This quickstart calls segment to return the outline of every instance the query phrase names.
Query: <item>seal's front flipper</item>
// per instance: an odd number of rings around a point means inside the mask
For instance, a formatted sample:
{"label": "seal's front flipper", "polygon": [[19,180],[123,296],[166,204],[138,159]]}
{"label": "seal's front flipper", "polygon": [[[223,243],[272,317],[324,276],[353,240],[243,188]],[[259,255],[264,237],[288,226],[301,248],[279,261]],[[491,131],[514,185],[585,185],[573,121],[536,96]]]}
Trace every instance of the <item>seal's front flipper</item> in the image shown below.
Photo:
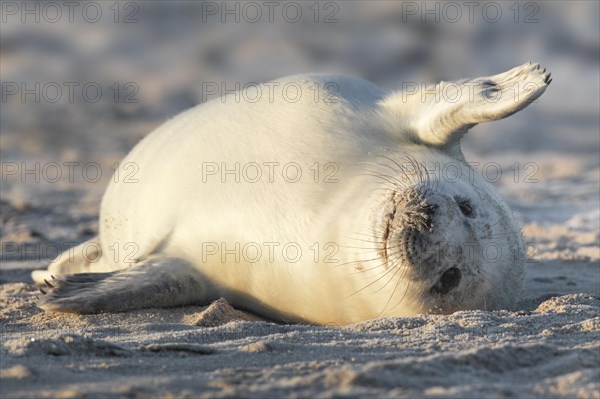
{"label": "seal's front flipper", "polygon": [[86,313],[119,312],[152,307],[168,307],[192,304],[207,304],[212,298],[211,291],[207,284],[203,283],[199,272],[188,263],[180,259],[172,258],[150,258],[139,265],[123,270],[106,273],[84,273],[59,276],[46,281],[46,288],[40,289],[44,294],[38,306],[47,311],[58,311],[76,313]]}
{"label": "seal's front flipper", "polygon": [[414,134],[416,141],[443,149],[454,155],[462,157],[459,144],[461,138],[467,130],[479,123],[501,119],[521,110],[542,95],[551,81],[550,74],[538,64],[528,63],[497,75],[455,82],[441,82],[435,85],[394,94],[386,98],[381,104],[382,108],[404,122],[404,126]]}

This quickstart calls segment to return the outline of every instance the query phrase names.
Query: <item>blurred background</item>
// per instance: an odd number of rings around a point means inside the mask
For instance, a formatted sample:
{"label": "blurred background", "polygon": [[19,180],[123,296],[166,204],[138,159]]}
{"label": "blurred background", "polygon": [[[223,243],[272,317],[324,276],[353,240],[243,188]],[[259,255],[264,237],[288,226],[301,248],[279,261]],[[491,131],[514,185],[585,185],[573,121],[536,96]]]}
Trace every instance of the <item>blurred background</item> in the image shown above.
{"label": "blurred background", "polygon": [[[302,72],[333,72],[357,75],[390,90],[401,88],[402,82],[432,82],[495,74],[529,61],[539,62],[551,71],[554,81],[542,98],[522,112],[506,120],[475,127],[463,141],[468,159],[483,163],[492,161],[502,166],[502,177],[494,182],[524,225],[525,234],[540,243],[535,256],[560,253],[579,259],[598,259],[600,120],[600,3],[595,1],[507,2],[311,1],[202,2],[164,1],[142,2],[3,2],[0,33],[0,78],[1,82],[0,135],[2,166],[2,242],[50,242],[81,241],[96,233],[99,201],[112,172],[110,167],[121,160],[137,141],[171,116],[213,97],[206,95],[204,82],[213,82],[229,91],[244,85]],[[82,168],[97,164],[101,175],[97,180]],[[4,267],[18,258],[4,248]],[[53,169],[43,167],[53,163],[60,165],[61,176],[57,179]],[[534,181],[525,181],[524,175],[533,171]]]}

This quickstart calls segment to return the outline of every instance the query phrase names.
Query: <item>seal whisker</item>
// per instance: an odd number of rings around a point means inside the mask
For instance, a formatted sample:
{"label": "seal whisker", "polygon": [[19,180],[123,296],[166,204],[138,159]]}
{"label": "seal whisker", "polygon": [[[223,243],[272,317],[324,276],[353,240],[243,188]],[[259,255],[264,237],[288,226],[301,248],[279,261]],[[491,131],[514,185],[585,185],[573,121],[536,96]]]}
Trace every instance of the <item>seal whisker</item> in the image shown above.
{"label": "seal whisker", "polygon": [[370,173],[366,173],[358,174],[364,176],[369,176],[377,178],[387,182],[391,184],[396,188],[403,188],[404,184],[396,178],[394,176],[377,173],[372,171],[367,171]]}
{"label": "seal whisker", "polygon": [[386,272],[380,277],[368,284],[362,288],[356,291],[349,296],[350,297],[362,291],[376,283],[386,276],[388,274],[394,270],[394,268],[388,268]]}
{"label": "seal whisker", "polygon": [[414,173],[417,178],[419,183],[424,184],[422,171],[418,161],[415,158],[408,154],[404,154],[404,156],[407,160],[408,162],[414,170]]}
{"label": "seal whisker", "polygon": [[[370,240],[359,238],[353,238],[347,237],[352,240],[357,241],[368,243],[379,244],[383,244],[386,242],[384,241],[374,240]],[[346,246],[342,246],[341,247],[347,248],[351,248],[353,247]],[[369,236],[370,237],[369,235],[365,235],[365,236]]]}
{"label": "seal whisker", "polygon": [[357,274],[366,273],[377,269],[383,267],[385,267],[386,263],[384,262],[376,266],[368,269],[360,270],[354,272],[351,274]]}
{"label": "seal whisker", "polygon": [[[390,161],[399,168],[397,170],[386,164],[381,164],[387,167],[402,175],[403,178],[407,178],[408,180],[407,182],[403,182],[404,184],[404,188],[408,188],[412,184],[416,183],[419,179],[418,173],[414,165],[415,165],[411,158],[408,154],[403,154],[404,158],[406,158],[409,165],[411,165],[414,170],[409,172],[405,166],[400,164],[395,160],[391,158],[384,155],[379,156]],[[414,180],[417,179],[417,181]]]}
{"label": "seal whisker", "polygon": [[[379,163],[363,161],[364,162],[360,162],[361,164],[365,164],[378,167],[383,167],[387,168],[391,171],[397,174],[400,173],[404,173],[400,170],[398,170],[387,164],[383,163]],[[389,159],[388,157],[382,156],[383,157]]]}
{"label": "seal whisker", "polygon": [[[375,250],[379,248],[365,247],[361,247],[342,245],[338,245],[339,248],[350,249],[368,250]],[[364,242],[370,242],[365,240],[364,240],[360,240]]]}
{"label": "seal whisker", "polygon": [[[379,155],[379,157],[381,157],[390,161],[397,167],[398,167],[397,171],[403,173],[408,174],[405,166],[400,164],[399,162],[394,159],[385,155]],[[399,154],[400,156],[405,158],[409,160],[409,164],[410,163],[412,163],[410,160],[411,159],[410,154],[403,152]]]}
{"label": "seal whisker", "polygon": [[496,222],[491,225],[486,226],[482,231],[482,233],[485,233],[490,230],[497,225],[502,221],[502,219],[498,219]]}
{"label": "seal whisker", "polygon": [[403,170],[403,167],[395,160],[385,155],[378,155],[378,157],[380,157],[390,161],[396,166],[399,168],[396,170],[394,169],[390,166],[386,164],[381,164],[384,165],[385,165],[389,167],[393,170],[398,172]]}
{"label": "seal whisker", "polygon": [[392,309],[394,309],[402,303],[409,291],[410,289],[411,281],[409,278],[409,280],[404,293],[400,299],[397,303]]}
{"label": "seal whisker", "polygon": [[[389,285],[389,283],[393,281],[394,278],[402,268],[403,267],[396,266],[398,267],[395,267],[396,270],[384,285],[378,289],[373,292],[374,294],[379,292]],[[388,299],[388,304],[395,291],[398,283],[397,283],[390,297],[390,299]],[[397,280],[400,281],[400,280],[401,279]],[[387,303],[386,306],[387,308]]]}
{"label": "seal whisker", "polygon": [[369,192],[382,191],[390,193],[394,193],[397,191],[397,187],[377,187],[379,188],[374,188],[369,190]]}
{"label": "seal whisker", "polygon": [[[394,263],[395,262],[402,263],[404,262],[400,248],[390,254],[390,258],[392,258]],[[400,279],[404,279],[407,275],[409,272],[409,268],[410,267],[406,266],[399,277]]]}
{"label": "seal whisker", "polygon": [[378,257],[375,258],[362,260],[360,260],[345,262],[341,264],[337,264],[332,266],[334,268],[356,264],[362,264],[374,261],[377,261],[381,259]]}
{"label": "seal whisker", "polygon": [[[396,291],[398,286],[402,280],[402,279],[403,278],[399,277],[383,309],[379,314],[380,317],[383,313],[384,313],[388,306]],[[410,283],[410,279],[408,283],[407,290]],[[393,277],[389,280],[391,281],[392,280],[394,276],[391,276]],[[400,301],[404,300],[403,299],[402,297]],[[407,292],[406,290],[405,293]]]}

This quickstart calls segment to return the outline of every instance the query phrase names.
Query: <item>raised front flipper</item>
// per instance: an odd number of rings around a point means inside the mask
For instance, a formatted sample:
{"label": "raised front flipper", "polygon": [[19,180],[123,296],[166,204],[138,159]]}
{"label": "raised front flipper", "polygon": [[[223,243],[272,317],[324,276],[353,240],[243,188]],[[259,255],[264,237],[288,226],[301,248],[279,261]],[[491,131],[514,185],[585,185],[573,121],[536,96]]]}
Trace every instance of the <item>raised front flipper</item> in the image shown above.
{"label": "raised front flipper", "polygon": [[425,87],[393,94],[387,97],[379,106],[393,118],[397,118],[398,124],[413,133],[416,141],[445,150],[453,155],[461,157],[459,142],[466,131],[479,123],[501,119],[520,111],[542,95],[551,81],[550,74],[538,64],[528,63],[497,75],[454,82],[443,82]]}

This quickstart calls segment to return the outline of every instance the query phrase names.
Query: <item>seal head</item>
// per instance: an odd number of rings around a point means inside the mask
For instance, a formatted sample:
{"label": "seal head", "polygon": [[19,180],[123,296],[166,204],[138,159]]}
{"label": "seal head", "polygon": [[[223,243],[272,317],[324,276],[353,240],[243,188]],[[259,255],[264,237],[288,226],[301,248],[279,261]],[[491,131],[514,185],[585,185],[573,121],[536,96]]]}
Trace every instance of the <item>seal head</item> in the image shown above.
{"label": "seal head", "polygon": [[461,309],[490,309],[512,306],[518,295],[525,256],[525,250],[519,229],[508,209],[488,184],[480,179],[476,179],[472,169],[461,163],[461,167],[465,177],[451,183],[430,175],[413,183],[399,184],[391,191],[383,208],[387,210],[375,223],[379,225],[375,230],[382,245],[379,251],[384,260],[394,291],[389,306],[397,306],[405,302],[412,304],[402,308],[413,308],[415,312],[448,313]]}

